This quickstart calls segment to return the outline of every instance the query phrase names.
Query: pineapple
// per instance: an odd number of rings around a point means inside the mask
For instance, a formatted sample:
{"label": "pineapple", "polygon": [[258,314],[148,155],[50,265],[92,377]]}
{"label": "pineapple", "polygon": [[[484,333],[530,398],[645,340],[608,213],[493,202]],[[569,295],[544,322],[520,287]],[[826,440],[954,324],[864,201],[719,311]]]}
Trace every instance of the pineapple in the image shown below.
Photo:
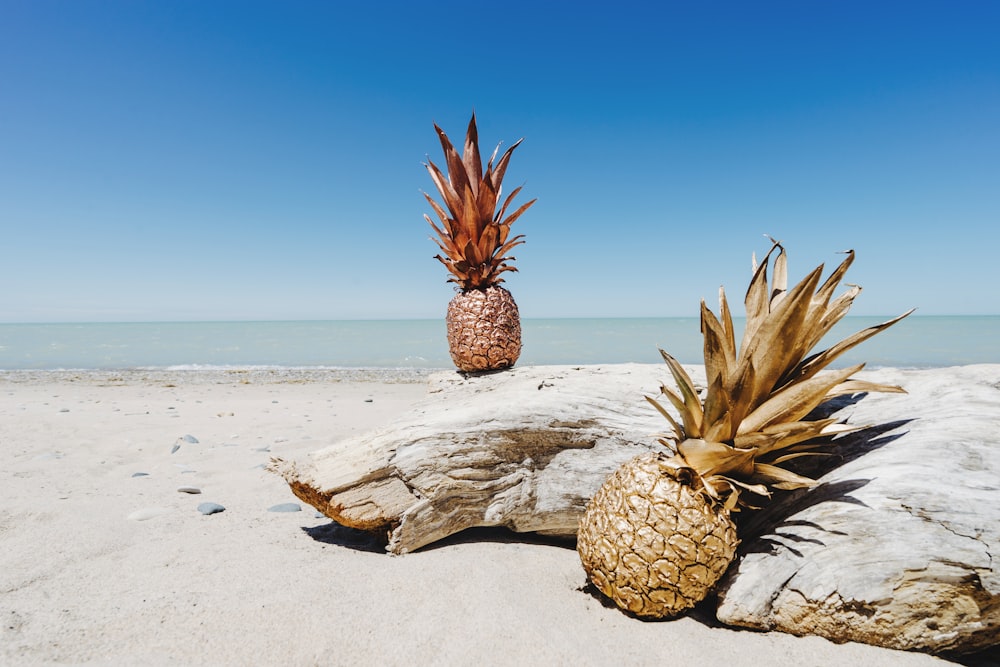
{"label": "pineapple", "polygon": [[508,207],[522,188],[515,188],[496,210],[501,198],[501,184],[511,156],[521,139],[509,147],[495,164],[499,145],[488,162],[484,173],[480,156],[475,113],[467,129],[463,155],[459,155],[444,132],[435,124],[446,160],[447,179],[431,160],[425,165],[445,204],[446,210],[428,194],[423,193],[442,224],[440,228],[426,213],[425,218],[437,234],[435,241],[443,253],[435,256],[450,272],[449,282],[456,283],[459,292],[449,303],[446,319],[450,354],[459,370],[467,372],[495,370],[513,366],[521,352],[521,328],[517,306],[510,292],[501,286],[503,272],[518,270],[509,263],[515,259],[507,254],[523,242],[523,235],[510,237],[510,226],[537,200],[531,200],[507,215]]}
{"label": "pineapple", "polygon": [[[853,251],[821,285],[822,264],[791,290],[787,290],[787,260],[783,246],[774,239],[771,249],[755,271],[746,295],[746,328],[737,354],[732,320],[724,291],[720,289],[720,318],[702,303],[701,316],[707,386],[702,399],[687,371],[670,355],[660,350],[680,391],[661,386],[661,391],[679,415],[679,420],[653,397],[645,397],[668,421],[673,431],[658,440],[670,450],[640,455],[614,472],[591,499],[578,529],[578,553],[592,584],[623,609],[643,618],[667,618],[685,611],[706,597],[734,559],[739,538],[732,513],[770,496],[771,489],[789,490],[813,486],[816,482],[779,466],[799,456],[822,454],[822,448],[837,444],[831,437],[862,428],[826,419],[809,420],[811,410],[835,396],[871,391],[903,392],[903,388],[850,379],[864,364],[821,373],[838,356],[911,313],[858,332],[821,352],[806,356],[847,312],[861,288],[853,286],[835,300],[832,294],[854,258]],[[767,276],[769,261],[777,249],[771,288]]]}

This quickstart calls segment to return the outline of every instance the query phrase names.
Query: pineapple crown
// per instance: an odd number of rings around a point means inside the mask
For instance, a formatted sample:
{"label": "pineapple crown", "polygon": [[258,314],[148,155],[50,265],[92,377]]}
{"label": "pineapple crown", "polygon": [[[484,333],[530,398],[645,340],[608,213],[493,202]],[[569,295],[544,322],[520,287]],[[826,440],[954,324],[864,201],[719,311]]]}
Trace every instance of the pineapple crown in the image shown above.
{"label": "pineapple crown", "polygon": [[435,256],[452,274],[447,282],[454,282],[464,291],[486,288],[504,282],[501,273],[518,270],[509,264],[516,258],[507,255],[514,247],[523,243],[523,234],[510,238],[510,227],[536,200],[527,201],[508,216],[507,209],[521,188],[514,189],[496,210],[501,197],[501,183],[513,152],[523,139],[509,147],[494,165],[500,145],[494,150],[484,173],[479,151],[476,118],[473,113],[467,132],[463,152],[460,156],[442,129],[435,125],[446,159],[447,178],[430,159],[425,165],[447,208],[442,208],[429,194],[423,193],[443,225],[439,228],[426,213],[425,218],[437,234],[435,241],[443,253]]}
{"label": "pineapple crown", "polygon": [[[754,258],[754,272],[745,298],[746,327],[737,353],[732,318],[723,288],[719,290],[720,317],[701,303],[701,330],[704,338],[705,394],[702,402],[692,379],[674,357],[660,349],[680,392],[661,385],[661,392],[680,415],[679,422],[655,398],[645,397],[670,422],[674,433],[659,441],[676,450],[675,464],[695,470],[706,493],[732,509],[746,503],[739,497],[742,489],[767,497],[771,488],[787,490],[815,485],[816,481],[780,467],[782,463],[798,457],[819,454],[831,437],[862,429],[829,419],[809,420],[808,416],[816,407],[836,396],[872,391],[905,393],[901,387],[873,383],[850,378],[864,367],[864,363],[826,373],[819,373],[845,352],[909,315],[913,311],[856,333],[818,353],[808,354],[845,314],[862,288],[853,284],[836,299],[833,294],[854,259],[853,250],[821,285],[822,264],[791,289],[787,290],[787,258],[782,243],[771,239],[773,245],[759,266]],[[769,261],[775,250],[774,275],[769,288],[767,274]]]}

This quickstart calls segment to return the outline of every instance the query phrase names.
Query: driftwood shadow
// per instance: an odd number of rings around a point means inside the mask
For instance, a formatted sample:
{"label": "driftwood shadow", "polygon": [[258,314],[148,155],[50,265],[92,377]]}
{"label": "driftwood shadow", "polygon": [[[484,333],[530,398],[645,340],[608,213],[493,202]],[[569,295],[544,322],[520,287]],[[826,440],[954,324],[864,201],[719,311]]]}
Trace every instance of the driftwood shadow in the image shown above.
{"label": "driftwood shadow", "polygon": [[532,532],[518,532],[502,527],[473,527],[465,529],[420,548],[419,552],[428,552],[460,544],[488,542],[502,544],[518,544],[551,546],[568,549],[575,550],[576,546],[575,538],[549,536]]}
{"label": "driftwood shadow", "polygon": [[[549,546],[575,550],[576,546],[576,539],[526,532],[518,532],[502,527],[474,527],[463,530],[420,548],[419,552],[428,552],[461,544],[477,543],[520,544]],[[303,527],[302,531],[317,542],[372,553],[387,553],[388,534],[365,531],[344,526],[334,521],[316,526]]]}
{"label": "driftwood shadow", "polygon": [[334,521],[328,523],[309,527],[303,527],[302,531],[310,537],[320,543],[373,553],[386,553],[387,536],[378,533],[365,531],[344,526]]}

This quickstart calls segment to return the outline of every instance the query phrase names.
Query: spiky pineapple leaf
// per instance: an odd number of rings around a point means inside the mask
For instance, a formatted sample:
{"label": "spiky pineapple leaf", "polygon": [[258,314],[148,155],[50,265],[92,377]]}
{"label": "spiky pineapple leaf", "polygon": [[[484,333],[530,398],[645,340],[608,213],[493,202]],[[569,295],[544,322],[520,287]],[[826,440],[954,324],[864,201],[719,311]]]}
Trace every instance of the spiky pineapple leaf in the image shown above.
{"label": "spiky pineapple leaf", "polygon": [[769,425],[783,422],[798,421],[825,400],[829,390],[862,368],[863,363],[854,366],[811,378],[808,380],[790,385],[770,396],[756,409],[745,418],[738,428],[738,433],[743,434],[759,430]]}
{"label": "spiky pineapple leaf", "polygon": [[482,164],[479,151],[478,142],[478,134],[475,114],[474,112],[468,126],[463,153],[463,170],[467,177],[471,188],[478,191],[478,185],[482,179]]}
{"label": "spiky pineapple leaf", "polygon": [[899,316],[887,321],[860,331],[837,343],[828,349],[812,356],[802,362],[793,375],[793,379],[808,378],[827,366],[844,353],[911,314],[916,309],[912,309]]}
{"label": "spiky pineapple leaf", "polygon": [[821,274],[821,267],[810,273],[784,296],[765,320],[761,322],[755,335],[740,352],[741,364],[752,363],[755,369],[756,379],[748,407],[751,411],[771,392],[787,369],[795,365],[799,360],[795,355],[795,342],[807,314],[811,296]]}
{"label": "spiky pineapple leaf", "polygon": [[515,142],[494,164],[500,145],[495,149],[484,172],[479,148],[475,114],[473,114],[468,127],[461,156],[439,125],[434,124],[445,157],[446,175],[429,158],[425,166],[444,202],[444,208],[424,193],[442,224],[440,227],[428,219],[439,238],[434,240],[445,254],[436,256],[452,275],[448,280],[459,285],[465,291],[502,283],[501,272],[517,270],[508,265],[514,258],[507,255],[511,248],[523,242],[519,237],[513,241],[508,239],[510,225],[524,213],[536,200],[529,201],[508,216],[507,209],[520,188],[506,198],[497,213],[501,190],[501,183],[513,151],[522,141]]}
{"label": "spiky pineapple leaf", "polygon": [[897,385],[893,385],[877,383],[854,379],[849,379],[833,387],[828,393],[828,398],[833,398],[837,396],[850,395],[861,393],[879,392],[882,393],[907,393],[903,388]]}
{"label": "spiky pineapple leaf", "polygon": [[661,355],[667,364],[681,392],[683,409],[675,404],[681,412],[684,418],[687,437],[702,437],[704,417],[703,407],[694,383],[678,361],[660,348]]}
{"label": "spiky pineapple leaf", "polygon": [[817,481],[792,472],[786,469],[773,465],[758,462],[754,466],[752,480],[770,487],[785,490],[791,490],[801,488],[809,488],[817,485]]}
{"label": "spiky pineapple leaf", "polygon": [[707,441],[703,439],[689,438],[677,444],[678,453],[690,467],[706,477],[717,474],[736,475],[748,479],[754,470],[754,450],[747,450],[737,449],[723,443]]}
{"label": "spiky pineapple leaf", "polygon": [[646,395],[645,398],[668,422],[674,430],[674,439],[678,441],[683,440],[685,433],[683,428],[665,408],[654,398]]}
{"label": "spiky pineapple leaf", "polygon": [[759,266],[754,256],[754,272],[744,299],[746,318],[746,323],[741,344],[741,351],[756,335],[756,331],[767,316],[770,310],[770,304],[767,271],[771,254],[777,249],[784,251],[780,244],[774,243]]}

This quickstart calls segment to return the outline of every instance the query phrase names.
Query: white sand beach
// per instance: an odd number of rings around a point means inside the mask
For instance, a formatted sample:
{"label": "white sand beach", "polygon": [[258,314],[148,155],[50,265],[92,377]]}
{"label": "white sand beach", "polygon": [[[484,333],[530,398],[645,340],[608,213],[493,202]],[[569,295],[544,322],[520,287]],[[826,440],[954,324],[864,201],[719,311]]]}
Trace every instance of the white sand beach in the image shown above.
{"label": "white sand beach", "polygon": [[[952,663],[929,655],[730,628],[697,616],[657,624],[634,620],[584,592],[585,576],[572,546],[498,531],[475,531],[398,558],[377,551],[304,505],[301,511],[269,511],[296,500],[282,479],[262,468],[273,454],[292,459],[393,419],[425,394],[421,375],[288,371],[110,371],[106,372],[0,372],[0,612],[0,660],[1,664],[204,665],[832,665],[915,666]],[[204,503],[218,503],[226,510],[208,516],[197,509]]]}

